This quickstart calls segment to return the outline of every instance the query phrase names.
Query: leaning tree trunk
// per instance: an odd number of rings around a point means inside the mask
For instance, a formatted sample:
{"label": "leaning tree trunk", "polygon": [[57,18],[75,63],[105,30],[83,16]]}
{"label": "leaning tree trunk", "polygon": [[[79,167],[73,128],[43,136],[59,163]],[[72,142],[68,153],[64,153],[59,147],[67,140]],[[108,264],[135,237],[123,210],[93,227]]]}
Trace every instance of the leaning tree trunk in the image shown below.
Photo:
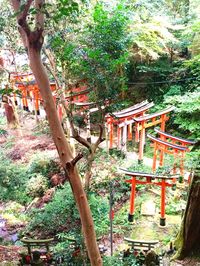
{"label": "leaning tree trunk", "polygon": [[46,112],[50,127],[53,139],[57,148],[59,155],[61,161],[63,166],[67,173],[68,178],[71,185],[72,189],[78,208],[80,215],[85,240],[91,264],[92,265],[102,265],[102,262],[99,251],[96,241],[96,237],[92,218],[91,213],[83,187],[75,165],[76,161],[73,161],[73,156],[70,150],[70,148],[66,140],[62,127],[58,118],[56,109],[51,92],[48,78],[45,70],[41,60],[40,52],[33,48],[29,48],[29,55],[30,65],[41,93],[44,103],[44,107]]}
{"label": "leaning tree trunk", "polygon": [[177,255],[178,258],[181,259],[185,258],[185,257],[200,253],[200,209],[199,205],[200,199],[200,172],[198,168],[195,173],[192,181],[190,189],[186,208],[185,212],[180,231],[177,238],[175,242],[175,245],[178,250]]}
{"label": "leaning tree trunk", "polygon": [[[45,0],[26,0],[23,6],[21,0],[10,0],[11,3],[17,15],[17,20],[19,25],[19,29],[24,45],[27,50],[31,68],[34,75],[42,97],[52,136],[58,152],[61,162],[71,186],[79,212],[86,246],[91,264],[93,266],[99,266],[103,264],[97,244],[93,221],[91,213],[84,189],[83,188],[76,166],[77,161],[82,157],[77,155],[74,159],[60,122],[57,113],[52,94],[48,77],[41,59],[41,54],[40,54],[44,39],[44,10]],[[27,19],[30,9],[33,4],[36,11],[35,18],[35,29],[32,31],[29,26]]]}

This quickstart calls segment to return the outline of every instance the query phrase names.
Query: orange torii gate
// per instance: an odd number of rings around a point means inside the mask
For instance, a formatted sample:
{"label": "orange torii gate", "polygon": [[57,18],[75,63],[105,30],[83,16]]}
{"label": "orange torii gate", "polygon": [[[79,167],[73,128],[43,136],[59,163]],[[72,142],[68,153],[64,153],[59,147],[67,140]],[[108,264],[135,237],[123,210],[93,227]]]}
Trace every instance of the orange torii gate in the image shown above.
{"label": "orange torii gate", "polygon": [[[24,85],[24,83],[27,83],[32,81],[33,80],[33,76],[32,73],[20,73],[20,74],[16,72],[12,72],[10,73],[9,74],[9,79],[12,84],[14,87],[14,88],[18,87],[18,88],[21,92],[22,106],[25,111],[29,111],[28,104],[28,94],[27,90]],[[16,98],[16,93],[13,93],[13,94],[15,105],[18,105],[17,96]],[[21,87],[20,85],[21,83]]]}
{"label": "orange torii gate", "polygon": [[86,105],[88,105],[87,100],[88,102],[88,95],[91,90],[89,89],[84,85],[85,86],[75,87],[71,88],[68,92],[68,95],[66,96],[65,97],[66,100],[72,103],[86,103]]}
{"label": "orange torii gate", "polygon": [[[36,115],[40,115],[40,103],[44,102],[43,101],[39,91],[39,89],[36,83],[35,84],[35,80],[31,80],[33,81],[24,82],[26,81],[21,82],[17,82],[14,84],[15,88],[16,88],[21,91],[22,97],[21,95],[22,101],[22,105],[24,110],[26,111],[30,111],[30,100],[32,104],[32,110]],[[50,87],[53,93],[56,89],[56,85],[54,82],[50,82]],[[56,103],[56,98],[54,95],[54,100]],[[59,105],[58,107],[58,114],[59,112]],[[16,103],[17,105],[17,100]]]}
{"label": "orange torii gate", "polygon": [[169,120],[169,117],[166,115],[169,113],[173,110],[174,110],[174,108],[173,106],[166,109],[152,114],[134,118],[135,123],[136,136],[138,136],[139,144],[139,154],[138,161],[142,163],[144,150],[145,140],[145,134],[146,128],[147,128],[160,124],[161,130],[164,131],[165,131],[165,125],[167,120]]}
{"label": "orange torii gate", "polygon": [[[158,151],[160,151],[159,162],[159,166],[163,166],[164,164],[164,153],[166,153],[174,155],[174,164],[173,168],[175,174],[176,170],[176,160],[179,156],[180,160],[180,173],[183,177],[184,173],[184,160],[185,152],[186,152],[190,151],[188,147],[188,146],[196,144],[195,143],[195,141],[191,140],[187,140],[182,138],[176,137],[169,134],[158,129],[154,130],[160,135],[160,139],[154,137],[149,134],[147,135],[154,143],[154,152],[152,170],[155,171],[156,169],[156,163],[157,155]],[[166,141],[169,140],[170,142]]]}
{"label": "orange torii gate", "polygon": [[[158,151],[162,151],[165,153],[171,154],[174,155],[174,160],[173,171],[175,174],[176,170],[176,166],[177,168],[176,161],[177,157],[181,158],[180,159],[180,172],[182,176],[184,173],[184,154],[186,151],[190,151],[188,147],[184,147],[180,145],[176,145],[169,142],[167,142],[152,136],[149,134],[147,134],[147,137],[151,139],[153,141],[154,145],[154,153],[153,160],[152,169],[155,173],[156,167],[156,162]],[[162,157],[161,155],[160,158],[159,165],[162,166],[163,166],[163,162]]]}
{"label": "orange torii gate", "polygon": [[[148,101],[144,101],[140,103],[125,109],[118,112],[115,112],[106,116],[106,122],[108,130],[109,148],[110,149],[114,148],[113,147],[114,133],[114,126],[117,126],[117,147],[121,149],[121,147],[122,127],[123,129],[123,139],[124,143],[126,143],[127,135],[127,131],[128,131],[128,139],[132,139],[132,125],[134,122],[134,118],[138,116],[144,115],[147,110],[155,104],[151,103],[148,103]],[[128,130],[127,130],[127,126],[128,126]]]}
{"label": "orange torii gate", "polygon": [[[22,94],[21,99],[22,97],[22,105],[24,110],[29,111],[28,103],[28,99],[34,102],[34,108],[37,115],[40,115],[40,111],[39,107],[43,100],[40,94],[39,89],[34,79],[34,77],[32,73],[17,73],[14,72],[10,73],[10,79],[13,84],[14,87],[20,90]],[[85,88],[87,87],[86,86],[82,86],[78,87],[72,88],[70,90],[70,95],[66,97],[67,104],[70,101],[74,103],[75,102],[84,102],[88,100],[88,98],[87,94],[88,94],[90,90]],[[61,104],[57,102],[57,98],[55,93],[56,91],[56,85],[53,81],[50,84],[51,89],[54,94],[53,96],[55,104],[56,104],[59,117],[61,121],[63,116],[62,106]],[[16,96],[15,92],[14,95],[15,103],[17,104]]]}
{"label": "orange torii gate", "polygon": [[[172,187],[174,184],[174,179],[178,179],[178,175],[165,176],[161,175],[137,172],[130,171],[126,169],[120,168],[120,169],[124,174],[132,177],[132,179],[124,181],[131,184],[130,206],[130,209],[128,217],[128,222],[132,222],[134,218],[135,204],[135,198],[136,186],[137,184],[146,185],[153,185],[160,186],[161,188],[161,193],[160,214],[160,224],[161,226],[165,226],[166,222],[165,213],[165,203],[166,191],[166,187]],[[158,179],[158,181],[154,180]]]}

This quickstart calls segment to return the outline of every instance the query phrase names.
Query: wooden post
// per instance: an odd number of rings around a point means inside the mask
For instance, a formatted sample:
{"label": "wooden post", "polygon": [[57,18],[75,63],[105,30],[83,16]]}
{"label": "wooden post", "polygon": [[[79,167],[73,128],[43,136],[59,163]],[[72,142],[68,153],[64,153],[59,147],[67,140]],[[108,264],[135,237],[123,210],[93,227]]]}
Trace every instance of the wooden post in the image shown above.
{"label": "wooden post", "polygon": [[109,120],[109,149],[112,149],[113,147],[113,120],[111,117]]}
{"label": "wooden post", "polygon": [[165,180],[166,179],[162,178],[161,185],[161,211],[160,224],[161,226],[165,226],[166,225],[165,210],[165,199],[166,187]]}
{"label": "wooden post", "polygon": [[142,121],[141,124],[141,131],[140,136],[139,151],[139,155],[138,162],[141,163],[143,162],[144,146],[145,144],[145,121]]}
{"label": "wooden post", "polygon": [[134,216],[134,208],[135,198],[136,182],[136,177],[134,176],[132,176],[131,184],[132,184],[131,188],[130,203],[130,211],[128,216],[128,220],[129,222],[133,222]]}
{"label": "wooden post", "polygon": [[57,109],[58,107],[57,111],[58,109],[58,116],[61,123],[62,121],[63,115],[62,106],[59,102]]}
{"label": "wooden post", "polygon": [[121,130],[122,130],[118,125],[117,130],[117,146],[120,151],[122,147],[121,144]]}
{"label": "wooden post", "polygon": [[127,151],[127,126],[125,122],[123,128],[122,144],[122,149],[125,154]]}
{"label": "wooden post", "polygon": [[185,153],[183,152],[181,152],[180,161],[180,173],[183,178],[184,176],[184,161]]}
{"label": "wooden post", "polygon": [[128,140],[131,141],[132,141],[132,124],[129,124],[128,127]]}
{"label": "wooden post", "polygon": [[154,154],[153,158],[152,171],[155,172],[156,170],[156,164],[158,149],[158,145],[155,141],[154,146]]}
{"label": "wooden post", "polygon": [[135,142],[138,143],[139,141],[139,123],[137,122],[135,122]]}
{"label": "wooden post", "polygon": [[25,87],[24,92],[24,101],[25,107],[25,111],[29,111],[28,102],[28,98],[27,100],[28,94],[27,95],[27,90]]}
{"label": "wooden post", "polygon": [[26,110],[25,95],[25,89],[23,89],[22,92],[22,103],[23,107],[22,105],[24,111],[25,110]]}
{"label": "wooden post", "polygon": [[34,100],[35,106],[35,111],[36,115],[40,115],[39,104],[39,93],[36,87],[34,90],[34,98],[35,102]]}
{"label": "wooden post", "polygon": [[[166,114],[162,114],[164,115],[161,115],[161,127],[160,127],[163,132],[165,131],[166,118],[167,118]],[[160,150],[160,161],[159,165],[162,166],[163,166],[164,160],[165,147],[163,147],[163,150]],[[165,141],[165,138],[162,134],[161,136],[161,140]]]}

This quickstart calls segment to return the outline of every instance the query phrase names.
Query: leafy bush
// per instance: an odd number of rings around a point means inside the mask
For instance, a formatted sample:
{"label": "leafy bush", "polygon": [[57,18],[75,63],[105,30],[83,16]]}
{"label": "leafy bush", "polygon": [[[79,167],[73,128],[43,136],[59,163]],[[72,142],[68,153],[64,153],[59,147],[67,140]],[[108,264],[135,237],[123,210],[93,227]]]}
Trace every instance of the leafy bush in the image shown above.
{"label": "leafy bush", "polygon": [[38,197],[42,196],[47,189],[48,187],[48,182],[47,178],[40,174],[38,174],[36,175],[31,177],[27,183],[26,186],[26,191],[29,196],[34,197]]}
{"label": "leafy bush", "polygon": [[184,135],[184,137],[196,138],[200,138],[200,133],[199,114],[200,88],[199,88],[194,92],[186,93],[185,95],[179,96],[172,96],[165,99],[165,102],[173,105],[176,106],[175,114],[174,123],[178,125],[179,129],[181,130]]}
{"label": "leafy bush", "polygon": [[28,172],[31,174],[39,173],[44,176],[48,177],[56,173],[60,172],[60,167],[57,161],[53,160],[55,159],[45,151],[46,152],[41,152],[33,156],[29,164],[28,168]]}
{"label": "leafy bush", "polygon": [[121,258],[118,256],[104,256],[103,259],[103,264],[107,266],[138,266],[140,265],[137,261],[135,257],[132,255],[128,256],[130,257]]}
{"label": "leafy bush", "polygon": [[[61,231],[65,230],[65,232],[74,231],[80,230],[80,223],[79,216],[71,189],[70,185],[67,182],[63,187],[57,190],[51,202],[46,205],[43,210],[34,210],[31,216],[32,219],[29,225],[30,230],[37,229],[45,234],[55,234]],[[109,209],[108,200],[102,198],[93,193],[89,194],[89,201],[90,207],[92,212],[96,230],[97,236],[107,233],[109,224],[109,220],[108,217],[109,213]],[[101,202],[101,204],[98,203]]]}
{"label": "leafy bush", "polygon": [[43,210],[39,210],[35,209],[31,214],[32,219],[29,225],[29,228],[31,231],[37,229],[45,235],[52,234],[54,235],[59,232],[64,230],[67,232],[70,230],[75,230],[80,229],[80,225],[78,213],[74,200],[70,185],[67,182],[63,187],[57,190],[51,202],[46,205]]}
{"label": "leafy bush", "polygon": [[107,233],[109,228],[109,204],[108,199],[102,198],[104,197],[99,196],[94,193],[90,193],[88,197],[89,203],[91,209],[94,222],[95,226],[95,229],[97,236],[101,236]]}
{"label": "leafy bush", "polygon": [[0,129],[0,136],[4,136],[8,135],[8,132],[5,130],[1,128]]}
{"label": "leafy bush", "polygon": [[5,125],[6,123],[6,117],[5,116],[1,116],[0,114],[0,125]]}
{"label": "leafy bush", "polygon": [[2,154],[0,157],[0,188],[1,186],[0,193],[0,200],[6,201],[13,200],[23,204],[30,200],[31,199],[27,196],[25,191],[26,183],[28,179],[26,168],[24,165],[13,163],[4,156]]}
{"label": "leafy bush", "polygon": [[37,136],[43,135],[47,135],[50,136],[51,134],[50,135],[50,130],[49,126],[48,121],[43,119],[44,120],[40,120],[39,123],[37,123],[36,127],[34,129],[34,134]]}

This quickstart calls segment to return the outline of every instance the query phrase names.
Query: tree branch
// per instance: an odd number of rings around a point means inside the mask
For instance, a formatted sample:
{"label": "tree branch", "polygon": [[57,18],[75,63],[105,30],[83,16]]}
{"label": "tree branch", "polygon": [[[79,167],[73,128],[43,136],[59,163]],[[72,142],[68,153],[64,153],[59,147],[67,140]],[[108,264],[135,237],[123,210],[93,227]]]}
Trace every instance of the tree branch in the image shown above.
{"label": "tree branch", "polygon": [[35,18],[36,25],[35,25],[37,30],[42,30],[43,32],[44,26],[44,12],[43,14],[42,9],[44,5],[45,1],[43,0],[35,0],[35,7],[37,11]]}
{"label": "tree branch", "polygon": [[28,36],[29,36],[31,32],[27,22],[27,19],[28,13],[30,9],[31,5],[33,1],[34,0],[27,0],[27,1],[23,9],[22,13],[17,16],[18,23],[19,25],[24,31],[27,35]]}
{"label": "tree branch", "polygon": [[72,119],[72,115],[68,113],[69,118],[70,126],[72,130],[72,137],[75,139],[89,150],[91,154],[93,152],[91,143],[87,141],[87,140],[80,136],[80,135],[77,130],[76,128],[75,130],[74,124]]}
{"label": "tree branch", "polygon": [[104,130],[103,126],[100,124],[99,125],[99,130],[100,128],[99,136],[97,140],[93,146],[93,151],[95,152],[99,145],[99,144],[105,140],[105,138],[103,138],[103,134]]}

